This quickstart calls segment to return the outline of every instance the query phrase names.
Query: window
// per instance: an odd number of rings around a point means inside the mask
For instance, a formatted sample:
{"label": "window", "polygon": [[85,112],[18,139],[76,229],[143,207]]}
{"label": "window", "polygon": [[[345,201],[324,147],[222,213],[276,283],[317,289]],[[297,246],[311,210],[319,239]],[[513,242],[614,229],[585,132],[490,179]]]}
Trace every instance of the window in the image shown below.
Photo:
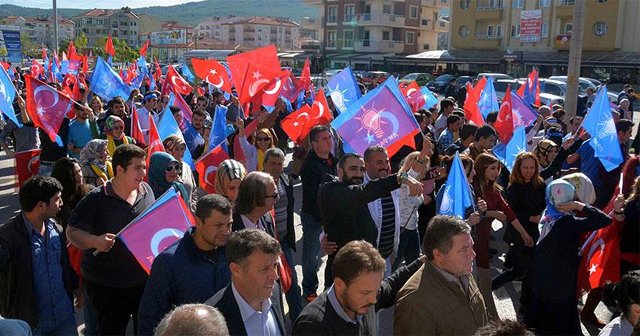
{"label": "window", "polygon": [[343,35],[344,33],[343,44],[343,48],[349,48],[349,49],[353,48],[353,44],[354,34],[353,30],[344,30]]}
{"label": "window", "polygon": [[512,4],[512,8],[522,8],[523,6],[523,4],[524,0],[513,0]]}
{"label": "window", "polygon": [[548,23],[543,23],[541,29],[541,33],[542,37],[548,37],[549,26]]}
{"label": "window", "polygon": [[419,15],[418,11],[418,7],[416,6],[409,6],[409,17],[413,19],[417,19]]}
{"label": "window", "polygon": [[539,3],[539,7],[543,8],[546,7],[550,7],[550,4],[551,0],[540,0]]}
{"label": "window", "polygon": [[386,14],[391,14],[392,12],[391,5],[389,4],[383,4],[383,13]]}
{"label": "window", "polygon": [[494,34],[494,27],[493,25],[489,25],[488,27],[487,25],[487,34],[485,35],[489,36],[493,36]]}
{"label": "window", "polygon": [[561,6],[570,6],[575,5],[575,0],[561,0],[560,3]]}
{"label": "window", "polygon": [[327,31],[326,47],[329,48],[335,48],[336,35],[336,31],[334,30],[329,30],[331,31]]}
{"label": "window", "polygon": [[469,8],[470,4],[470,0],[460,0],[460,5],[461,9],[465,10]]}
{"label": "window", "polygon": [[520,35],[520,24],[516,24],[511,26],[511,37],[519,37]]}
{"label": "window", "polygon": [[598,0],[598,3],[605,3],[608,1],[606,0]]}
{"label": "window", "polygon": [[383,31],[382,40],[386,40],[384,41],[390,40],[390,32],[388,31]]}
{"label": "window", "polygon": [[337,13],[338,9],[337,6],[330,6],[328,7],[327,16],[327,23],[336,23],[337,21]]}
{"label": "window", "polygon": [[352,5],[345,5],[344,9],[345,13],[344,20],[345,22],[349,22],[354,21],[355,15],[355,5],[351,4]]}
{"label": "window", "polygon": [[428,44],[424,44],[423,47],[424,50],[429,50],[430,45]]}
{"label": "window", "polygon": [[467,26],[463,25],[459,27],[458,33],[460,37],[467,37],[469,34],[469,28]]}
{"label": "window", "polygon": [[606,22],[601,21],[597,21],[593,26],[593,32],[596,36],[600,37],[604,36],[607,32],[608,27]]}
{"label": "window", "polygon": [[427,19],[422,19],[421,22],[422,25],[427,25],[429,24],[429,20]]}
{"label": "window", "polygon": [[572,23],[566,23],[565,25],[565,29],[564,33],[569,35],[572,34]]}
{"label": "window", "polygon": [[502,27],[501,25],[497,25],[496,28],[496,37],[501,37],[502,35]]}
{"label": "window", "polygon": [[415,44],[414,43],[415,32],[414,34],[414,32],[406,32],[405,39],[405,43],[411,45]]}

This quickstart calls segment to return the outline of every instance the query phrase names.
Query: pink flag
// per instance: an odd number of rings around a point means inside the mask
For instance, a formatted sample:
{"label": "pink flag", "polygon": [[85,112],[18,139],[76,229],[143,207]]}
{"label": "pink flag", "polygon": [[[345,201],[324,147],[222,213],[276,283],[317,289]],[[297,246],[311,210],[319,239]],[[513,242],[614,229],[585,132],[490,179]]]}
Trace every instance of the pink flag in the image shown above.
{"label": "pink flag", "polygon": [[180,201],[181,196],[172,189],[167,193],[174,193],[168,198],[164,197],[160,197],[147,213],[135,219],[125,228],[120,232],[119,237],[135,257],[142,267],[149,273],[155,257],[176,241],[180,239],[191,226],[191,224]]}

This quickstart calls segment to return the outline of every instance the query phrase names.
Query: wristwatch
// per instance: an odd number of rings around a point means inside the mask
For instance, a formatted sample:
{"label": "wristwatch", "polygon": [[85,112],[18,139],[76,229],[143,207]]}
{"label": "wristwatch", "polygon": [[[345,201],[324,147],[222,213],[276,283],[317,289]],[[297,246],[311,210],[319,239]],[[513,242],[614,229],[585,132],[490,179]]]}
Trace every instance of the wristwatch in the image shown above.
{"label": "wristwatch", "polygon": [[409,179],[409,176],[407,172],[397,173],[397,180],[398,184],[402,184],[403,181]]}

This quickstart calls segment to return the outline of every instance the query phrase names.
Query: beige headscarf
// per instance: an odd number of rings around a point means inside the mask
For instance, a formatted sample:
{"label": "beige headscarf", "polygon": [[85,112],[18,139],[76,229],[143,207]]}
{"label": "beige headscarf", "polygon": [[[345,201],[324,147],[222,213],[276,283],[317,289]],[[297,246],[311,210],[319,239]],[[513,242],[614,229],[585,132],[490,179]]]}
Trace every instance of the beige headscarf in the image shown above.
{"label": "beige headscarf", "polygon": [[576,197],[582,202],[586,204],[591,204],[595,201],[596,197],[595,191],[592,182],[585,174],[581,173],[573,173],[562,177],[561,179],[566,181],[573,185],[576,193]]}

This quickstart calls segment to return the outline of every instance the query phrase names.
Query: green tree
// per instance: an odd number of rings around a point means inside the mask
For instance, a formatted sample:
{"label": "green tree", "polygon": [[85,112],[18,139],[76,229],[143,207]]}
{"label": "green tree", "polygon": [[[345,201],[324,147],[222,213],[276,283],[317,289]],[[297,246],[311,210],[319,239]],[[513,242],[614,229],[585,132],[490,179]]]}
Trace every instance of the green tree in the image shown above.
{"label": "green tree", "polygon": [[[85,48],[88,42],[86,35],[84,32],[80,32],[80,34],[74,39],[73,40],[75,46],[79,53],[83,53],[80,51]],[[62,53],[62,51],[66,51],[68,48],[69,44],[71,40],[64,40],[66,41],[61,41],[59,44],[59,53]]]}
{"label": "green tree", "polygon": [[[138,51],[131,48],[125,41],[114,37],[112,38],[115,51],[115,55],[112,60],[115,62],[131,62],[135,61],[138,57]],[[95,42],[96,44],[93,50],[95,54],[102,57],[106,59],[108,56],[104,49],[107,40],[107,36]]]}
{"label": "green tree", "polygon": [[41,57],[41,50],[35,43],[30,40],[29,36],[25,33],[21,33],[20,37],[23,56],[29,56],[27,57],[37,58]]}

